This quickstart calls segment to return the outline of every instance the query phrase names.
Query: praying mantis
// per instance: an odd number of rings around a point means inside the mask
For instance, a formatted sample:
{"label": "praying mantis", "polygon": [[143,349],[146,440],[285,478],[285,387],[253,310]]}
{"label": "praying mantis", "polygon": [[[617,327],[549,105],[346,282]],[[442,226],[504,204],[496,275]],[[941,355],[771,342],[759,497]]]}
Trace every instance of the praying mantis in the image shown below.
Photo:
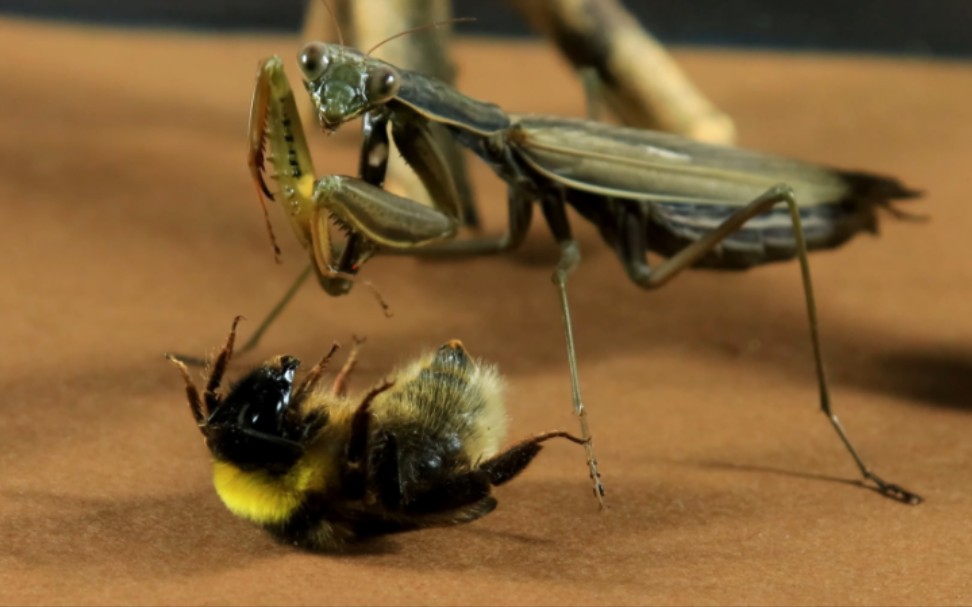
{"label": "praying mantis", "polygon": [[[760,153],[692,141],[675,135],[581,120],[535,115],[509,115],[495,105],[470,98],[437,79],[397,67],[344,45],[313,42],[302,48],[297,61],[322,131],[332,131],[359,116],[363,121],[363,143],[358,176],[330,175],[316,177],[295,102],[280,59],[274,56],[260,64],[251,113],[250,168],[260,196],[280,200],[298,241],[309,251],[319,282],[331,296],[349,293],[362,266],[374,255],[387,252],[427,255],[479,255],[509,251],[524,241],[536,202],[562,253],[552,277],[558,291],[570,369],[573,407],[579,418],[595,495],[601,500],[603,491],[580,388],[567,289],[568,277],[581,260],[566,213],[568,205],[597,226],[605,243],[614,250],[632,282],[645,289],[660,288],[689,266],[735,269],[796,257],[800,263],[821,406],[866,481],[884,495],[906,503],[920,503],[920,496],[875,474],[858,453],[832,409],[824,370],[807,251],[836,247],[859,232],[876,228],[876,210],[918,195],[894,179],[865,173],[845,171]],[[444,136],[473,151],[508,184],[508,225],[503,235],[457,240],[466,207],[435,140]],[[431,207],[382,189],[392,140],[431,195]],[[663,264],[651,269],[645,257],[649,249],[669,257]]]}

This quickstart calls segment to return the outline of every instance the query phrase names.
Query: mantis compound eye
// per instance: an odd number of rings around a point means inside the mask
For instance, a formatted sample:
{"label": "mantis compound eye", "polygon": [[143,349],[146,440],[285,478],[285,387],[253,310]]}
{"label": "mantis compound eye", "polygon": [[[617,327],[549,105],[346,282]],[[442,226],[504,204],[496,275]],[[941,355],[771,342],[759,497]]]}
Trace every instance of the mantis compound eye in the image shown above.
{"label": "mantis compound eye", "polygon": [[367,77],[366,84],[366,92],[369,102],[374,103],[380,103],[394,97],[398,92],[400,85],[398,74],[392,69],[388,67],[379,67],[370,71]]}
{"label": "mantis compound eye", "polygon": [[298,57],[298,62],[305,79],[311,81],[315,80],[321,76],[327,68],[329,64],[329,59],[326,45],[320,42],[310,42],[301,51]]}

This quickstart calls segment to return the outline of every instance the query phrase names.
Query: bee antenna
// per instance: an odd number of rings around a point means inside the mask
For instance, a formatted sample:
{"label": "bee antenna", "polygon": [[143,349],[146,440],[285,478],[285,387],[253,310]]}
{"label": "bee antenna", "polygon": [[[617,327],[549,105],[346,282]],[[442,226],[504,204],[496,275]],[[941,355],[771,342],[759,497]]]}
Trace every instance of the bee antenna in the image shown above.
{"label": "bee antenna", "polygon": [[430,23],[411,28],[395,34],[379,42],[369,49],[364,55],[369,56],[377,49],[388,42],[398,38],[418,32],[430,29],[437,29],[444,26],[459,23],[476,21],[475,17],[459,17],[446,20]]}

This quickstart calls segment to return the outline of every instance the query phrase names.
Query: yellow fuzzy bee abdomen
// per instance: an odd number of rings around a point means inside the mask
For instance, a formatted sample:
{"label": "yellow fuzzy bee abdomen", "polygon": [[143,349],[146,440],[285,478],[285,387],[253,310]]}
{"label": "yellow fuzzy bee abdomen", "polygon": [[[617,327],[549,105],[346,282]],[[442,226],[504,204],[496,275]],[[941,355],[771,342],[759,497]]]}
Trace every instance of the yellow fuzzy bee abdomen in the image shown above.
{"label": "yellow fuzzy bee abdomen", "polygon": [[245,471],[227,462],[213,461],[213,481],[216,492],[229,510],[238,516],[259,524],[274,524],[286,522],[301,505],[305,494],[309,491],[324,489],[325,470],[305,462],[299,462],[286,475],[274,476],[264,471]]}

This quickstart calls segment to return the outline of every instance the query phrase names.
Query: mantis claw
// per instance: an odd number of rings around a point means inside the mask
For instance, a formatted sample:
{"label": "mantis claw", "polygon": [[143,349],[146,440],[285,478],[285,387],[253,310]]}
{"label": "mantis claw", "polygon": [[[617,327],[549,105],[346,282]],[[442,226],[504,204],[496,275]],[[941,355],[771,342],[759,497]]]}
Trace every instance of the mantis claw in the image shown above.
{"label": "mantis claw", "polygon": [[869,480],[875,484],[874,489],[879,493],[887,497],[899,502],[910,505],[916,505],[920,504],[925,500],[921,496],[908,490],[894,483],[887,483],[872,473],[868,473],[865,480]]}

